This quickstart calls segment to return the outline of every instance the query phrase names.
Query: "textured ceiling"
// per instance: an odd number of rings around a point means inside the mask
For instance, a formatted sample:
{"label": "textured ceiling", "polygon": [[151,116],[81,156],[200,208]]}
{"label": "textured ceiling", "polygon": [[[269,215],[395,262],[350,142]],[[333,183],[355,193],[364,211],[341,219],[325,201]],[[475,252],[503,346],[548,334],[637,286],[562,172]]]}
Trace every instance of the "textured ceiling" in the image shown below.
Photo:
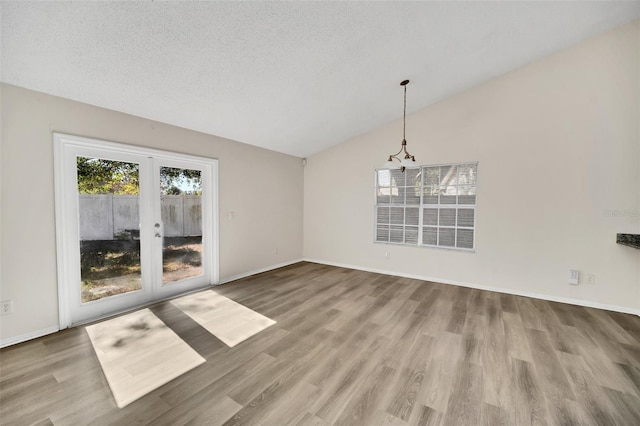
{"label": "textured ceiling", "polygon": [[4,82],[228,138],[301,157],[305,157],[402,116],[402,92],[399,82],[408,77],[408,112],[412,112],[530,62],[639,17],[640,3],[636,2],[212,2],[84,2],[2,2],[1,78]]}

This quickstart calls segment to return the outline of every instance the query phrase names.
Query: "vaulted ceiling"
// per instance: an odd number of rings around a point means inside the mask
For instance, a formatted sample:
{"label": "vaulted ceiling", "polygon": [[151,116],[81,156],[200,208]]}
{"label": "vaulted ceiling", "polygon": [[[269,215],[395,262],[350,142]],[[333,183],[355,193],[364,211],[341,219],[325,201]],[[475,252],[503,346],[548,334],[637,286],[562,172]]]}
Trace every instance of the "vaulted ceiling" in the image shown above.
{"label": "vaulted ceiling", "polygon": [[399,81],[412,79],[408,89],[408,112],[415,111],[559,50],[640,17],[640,2],[232,2],[4,2],[1,7],[1,81],[12,84],[302,157],[306,157],[402,116],[402,92]]}

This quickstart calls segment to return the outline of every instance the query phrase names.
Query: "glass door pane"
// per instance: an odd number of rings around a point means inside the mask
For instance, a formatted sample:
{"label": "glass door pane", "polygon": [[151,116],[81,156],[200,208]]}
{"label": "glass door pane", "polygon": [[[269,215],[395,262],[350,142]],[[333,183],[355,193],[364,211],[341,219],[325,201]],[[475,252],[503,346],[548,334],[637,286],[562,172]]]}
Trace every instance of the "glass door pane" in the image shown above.
{"label": "glass door pane", "polygon": [[76,156],[79,223],[81,302],[85,303],[117,295],[141,290],[140,221],[139,203],[140,187],[140,164],[133,162],[116,161],[92,157]]}
{"label": "glass door pane", "polygon": [[162,258],[162,284],[164,285],[203,275],[203,204],[202,171],[193,169],[174,167],[160,166],[160,196],[161,218],[163,231]]}

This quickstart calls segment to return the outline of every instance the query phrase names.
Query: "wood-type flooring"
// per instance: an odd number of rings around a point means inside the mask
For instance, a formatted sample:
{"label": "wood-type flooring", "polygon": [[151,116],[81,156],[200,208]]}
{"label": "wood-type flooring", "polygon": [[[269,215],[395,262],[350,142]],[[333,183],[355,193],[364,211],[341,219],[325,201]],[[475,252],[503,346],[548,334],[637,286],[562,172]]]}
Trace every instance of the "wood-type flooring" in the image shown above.
{"label": "wood-type flooring", "polygon": [[78,327],[0,350],[0,424],[121,425],[440,425],[640,425],[640,320],[637,316],[479,290],[303,262],[216,287],[216,291],[272,319],[278,323],[230,349],[168,301],[152,305],[151,311],[208,361],[120,410],[116,406],[84,327]]}

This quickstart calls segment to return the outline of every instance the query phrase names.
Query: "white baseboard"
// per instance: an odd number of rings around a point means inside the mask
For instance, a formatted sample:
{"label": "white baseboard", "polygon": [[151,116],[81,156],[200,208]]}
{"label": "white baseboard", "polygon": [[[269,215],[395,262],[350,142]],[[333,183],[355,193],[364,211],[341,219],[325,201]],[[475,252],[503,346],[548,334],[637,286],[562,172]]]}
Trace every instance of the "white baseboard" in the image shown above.
{"label": "white baseboard", "polygon": [[575,305],[600,309],[624,313],[632,314],[640,316],[640,309],[636,309],[622,306],[604,304],[585,300],[567,298],[516,290],[487,286],[472,283],[462,282],[414,274],[409,274],[398,272],[341,263],[315,259],[303,258],[304,261],[369,272],[402,277],[459,286],[476,289],[508,294]]}
{"label": "white baseboard", "polygon": [[40,337],[60,331],[57,325],[56,325],[17,336],[12,337],[5,339],[0,340],[0,348],[2,348],[20,343]]}
{"label": "white baseboard", "polygon": [[227,283],[243,278],[272,270],[291,265],[297,263],[301,262],[305,259],[300,258],[294,260],[268,266],[254,270],[224,278],[220,280],[219,284],[223,284]]}

